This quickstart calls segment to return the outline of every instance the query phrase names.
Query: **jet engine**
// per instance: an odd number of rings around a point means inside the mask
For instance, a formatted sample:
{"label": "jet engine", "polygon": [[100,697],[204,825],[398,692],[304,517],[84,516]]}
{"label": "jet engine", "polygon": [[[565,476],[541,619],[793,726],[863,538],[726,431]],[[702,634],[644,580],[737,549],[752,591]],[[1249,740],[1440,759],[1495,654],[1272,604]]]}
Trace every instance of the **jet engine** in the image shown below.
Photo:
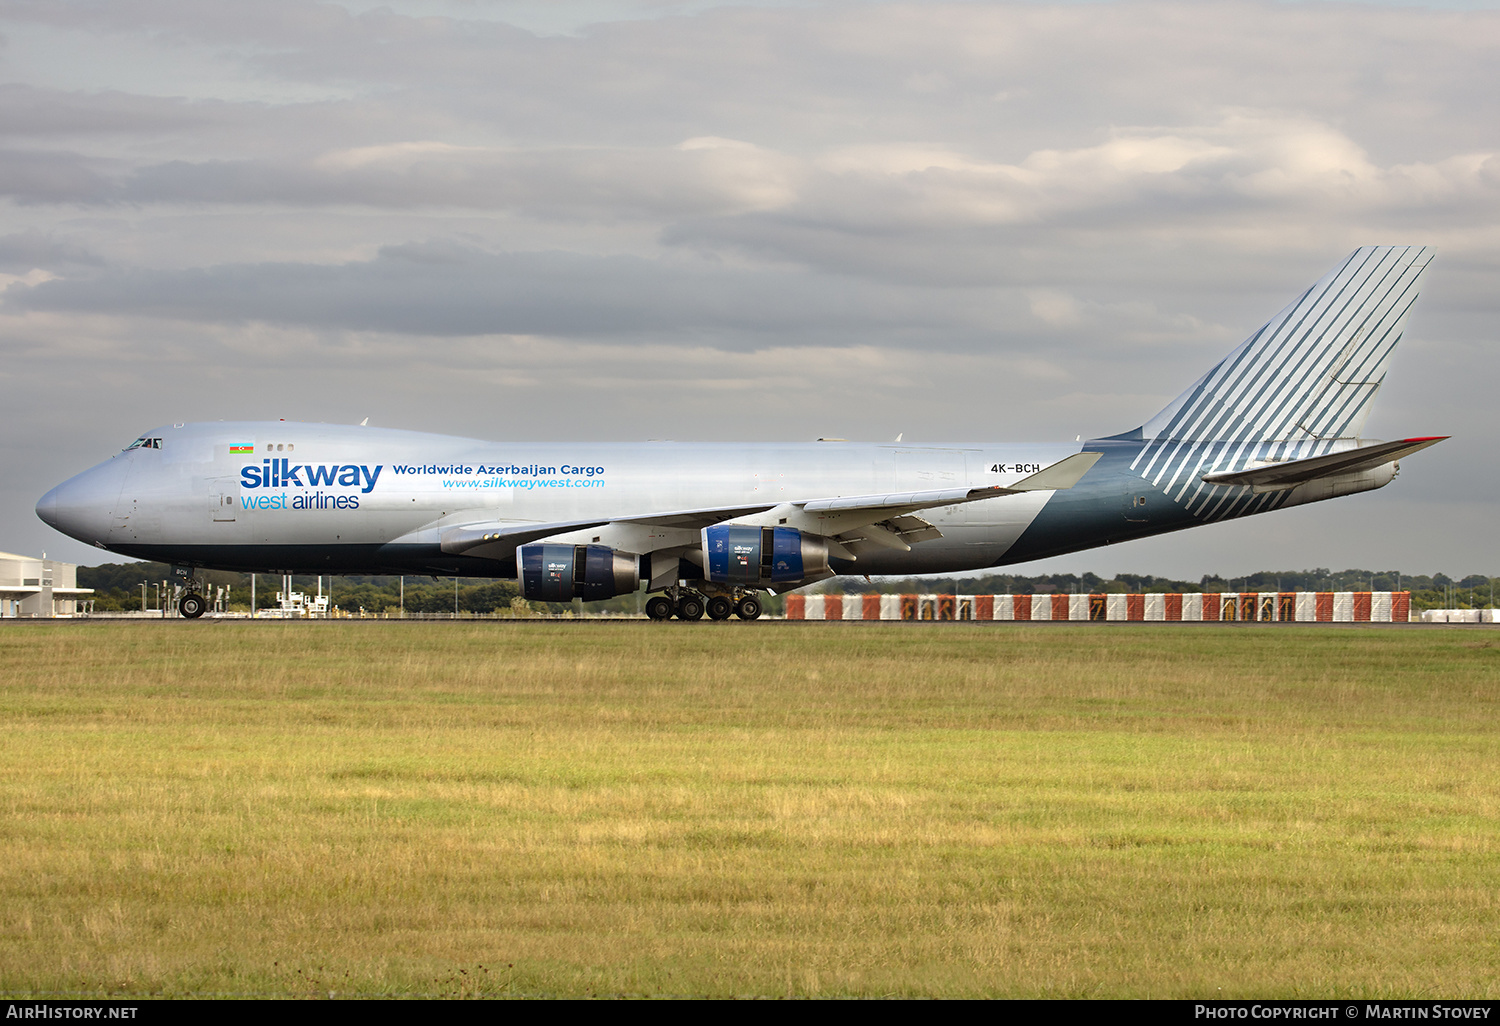
{"label": "jet engine", "polygon": [[810,577],[817,579],[831,575],[828,566],[828,549],[825,539],[790,528],[717,525],[703,529],[703,549],[706,556],[704,574],[709,581],[754,588],[773,584],[792,584]]}
{"label": "jet engine", "polygon": [[639,578],[639,557],[599,545],[573,545],[534,543],[519,547],[518,553],[521,570],[521,590],[525,598],[546,601],[569,601],[577,597],[589,602],[635,591]]}

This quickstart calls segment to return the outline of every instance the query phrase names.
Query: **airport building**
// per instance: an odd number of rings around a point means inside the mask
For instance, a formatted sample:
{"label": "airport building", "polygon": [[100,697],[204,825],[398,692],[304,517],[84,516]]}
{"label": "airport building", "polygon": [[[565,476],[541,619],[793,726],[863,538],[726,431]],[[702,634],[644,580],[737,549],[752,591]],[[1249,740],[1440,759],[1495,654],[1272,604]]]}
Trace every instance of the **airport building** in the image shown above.
{"label": "airport building", "polygon": [[0,552],[0,618],[74,616],[93,589],[76,587],[77,565],[59,561]]}

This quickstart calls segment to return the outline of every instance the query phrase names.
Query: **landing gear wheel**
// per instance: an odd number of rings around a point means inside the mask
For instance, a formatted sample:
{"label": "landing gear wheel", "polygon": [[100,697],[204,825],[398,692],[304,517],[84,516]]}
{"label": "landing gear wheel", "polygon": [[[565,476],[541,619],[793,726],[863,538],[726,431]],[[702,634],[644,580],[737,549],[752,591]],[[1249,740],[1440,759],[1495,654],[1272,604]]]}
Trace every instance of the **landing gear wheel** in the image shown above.
{"label": "landing gear wheel", "polygon": [[190,592],[181,597],[178,608],[182,617],[186,619],[195,619],[201,617],[206,610],[207,604],[203,596]]}
{"label": "landing gear wheel", "polygon": [[762,610],[762,605],[756,597],[748,595],[741,599],[735,608],[735,612],[740,619],[750,621],[760,617]]}
{"label": "landing gear wheel", "polygon": [[696,596],[688,595],[678,600],[676,611],[678,618],[685,621],[695,621],[701,619],[704,614],[704,605],[702,600]]}
{"label": "landing gear wheel", "polygon": [[645,608],[648,618],[654,621],[666,621],[672,617],[674,610],[671,600],[664,596],[656,596],[647,601]]}
{"label": "landing gear wheel", "polygon": [[722,621],[728,619],[734,611],[734,605],[728,597],[720,595],[710,598],[706,605],[707,616],[713,621]]}

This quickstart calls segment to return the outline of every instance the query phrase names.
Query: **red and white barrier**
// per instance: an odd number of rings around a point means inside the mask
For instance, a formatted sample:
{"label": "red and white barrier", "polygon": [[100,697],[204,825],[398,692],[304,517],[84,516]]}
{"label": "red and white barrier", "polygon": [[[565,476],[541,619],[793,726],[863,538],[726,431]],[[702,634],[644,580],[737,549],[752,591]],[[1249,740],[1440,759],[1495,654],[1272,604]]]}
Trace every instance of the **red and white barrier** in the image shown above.
{"label": "red and white barrier", "polygon": [[841,619],[845,620],[1160,621],[1223,622],[1231,621],[1294,622],[1407,622],[1410,618],[1410,592],[1262,592],[1236,593],[979,595],[906,594],[786,595],[786,619],[799,620]]}

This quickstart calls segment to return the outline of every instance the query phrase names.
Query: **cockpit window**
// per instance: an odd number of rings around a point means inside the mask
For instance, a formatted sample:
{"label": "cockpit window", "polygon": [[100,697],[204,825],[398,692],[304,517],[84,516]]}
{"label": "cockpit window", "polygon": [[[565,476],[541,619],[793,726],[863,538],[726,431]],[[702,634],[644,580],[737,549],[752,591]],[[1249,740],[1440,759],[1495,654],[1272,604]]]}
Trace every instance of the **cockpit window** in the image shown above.
{"label": "cockpit window", "polygon": [[137,439],[128,446],[123,451],[129,451],[140,448],[160,449],[162,445],[162,438],[156,437],[143,436]]}

